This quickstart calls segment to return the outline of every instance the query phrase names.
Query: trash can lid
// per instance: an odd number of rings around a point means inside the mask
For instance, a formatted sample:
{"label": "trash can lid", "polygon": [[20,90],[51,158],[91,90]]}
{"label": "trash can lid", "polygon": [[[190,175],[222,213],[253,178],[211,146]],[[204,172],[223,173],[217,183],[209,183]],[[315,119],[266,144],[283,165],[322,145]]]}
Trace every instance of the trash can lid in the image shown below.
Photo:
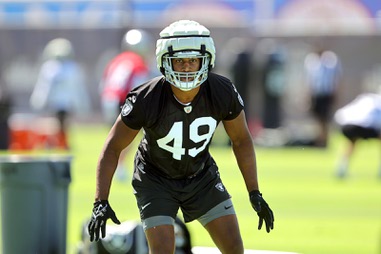
{"label": "trash can lid", "polygon": [[46,155],[47,154],[35,155],[15,154],[2,154],[4,155],[0,155],[0,163],[11,163],[32,162],[48,162],[46,161],[53,162],[69,162],[71,161],[73,157],[72,155],[54,154],[50,154]]}

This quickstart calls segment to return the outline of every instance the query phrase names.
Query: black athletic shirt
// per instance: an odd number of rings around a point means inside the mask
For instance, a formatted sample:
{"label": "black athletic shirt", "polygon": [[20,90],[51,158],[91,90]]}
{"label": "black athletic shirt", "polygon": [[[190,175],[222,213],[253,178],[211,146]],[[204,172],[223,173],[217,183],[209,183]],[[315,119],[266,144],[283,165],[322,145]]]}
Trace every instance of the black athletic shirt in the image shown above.
{"label": "black athletic shirt", "polygon": [[205,167],[214,162],[208,150],[215,130],[221,120],[231,120],[237,117],[243,109],[243,101],[230,80],[217,74],[209,73],[208,79],[201,85],[198,93],[190,105],[186,106],[179,103],[174,96],[169,83],[165,81],[165,77],[157,77],[135,88],[127,95],[125,104],[122,108],[121,115],[123,122],[132,129],[144,129],[143,137],[140,143],[136,157],[139,162],[144,164],[145,170],[152,170],[166,178],[183,179],[197,174]]}

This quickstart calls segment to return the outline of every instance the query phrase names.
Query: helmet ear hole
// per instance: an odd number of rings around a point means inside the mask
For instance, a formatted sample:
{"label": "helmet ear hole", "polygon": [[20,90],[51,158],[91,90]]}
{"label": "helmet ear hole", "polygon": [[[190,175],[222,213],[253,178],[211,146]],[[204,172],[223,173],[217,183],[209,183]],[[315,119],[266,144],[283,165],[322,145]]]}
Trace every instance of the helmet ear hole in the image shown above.
{"label": "helmet ear hole", "polygon": [[205,55],[206,53],[206,48],[204,44],[201,45],[201,50],[200,51],[202,55]]}
{"label": "helmet ear hole", "polygon": [[173,46],[172,45],[168,47],[168,52],[170,56],[171,54],[171,57],[174,53]]}
{"label": "helmet ear hole", "polygon": [[160,67],[159,71],[164,75],[165,75],[165,71],[164,67]]}

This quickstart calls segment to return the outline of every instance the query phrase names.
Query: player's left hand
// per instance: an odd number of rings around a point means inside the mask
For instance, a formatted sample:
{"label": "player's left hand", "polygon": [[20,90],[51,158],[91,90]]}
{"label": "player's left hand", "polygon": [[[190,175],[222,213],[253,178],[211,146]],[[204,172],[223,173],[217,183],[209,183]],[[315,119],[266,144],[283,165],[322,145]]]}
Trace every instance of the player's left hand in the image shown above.
{"label": "player's left hand", "polygon": [[274,216],[272,211],[266,202],[263,198],[261,193],[257,190],[256,190],[249,192],[250,201],[259,218],[258,229],[259,231],[262,227],[263,223],[264,220],[266,225],[266,231],[269,233],[272,229],[273,231],[274,220]]}
{"label": "player's left hand", "polygon": [[100,230],[102,234],[102,238],[104,238],[106,234],[106,223],[108,219],[111,219],[114,223],[119,224],[121,224],[107,200],[100,200],[102,201],[97,201],[94,203],[94,207],[92,211],[92,214],[91,219],[88,226],[88,230],[90,237],[90,241],[94,241],[92,240],[98,241],[100,232]]}

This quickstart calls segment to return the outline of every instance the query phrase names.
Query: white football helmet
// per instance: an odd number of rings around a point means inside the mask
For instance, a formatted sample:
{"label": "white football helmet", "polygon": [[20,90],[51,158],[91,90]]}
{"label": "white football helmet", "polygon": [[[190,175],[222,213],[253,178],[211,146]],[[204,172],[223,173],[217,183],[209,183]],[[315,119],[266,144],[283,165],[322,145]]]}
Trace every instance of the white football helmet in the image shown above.
{"label": "white football helmet", "polygon": [[74,56],[74,52],[72,43],[67,39],[63,38],[57,38],[48,42],[44,49],[43,54],[43,58],[46,59],[59,59],[70,58]]}
{"label": "white football helmet", "polygon": [[[181,20],[173,23],[161,31],[160,38],[157,42],[156,47],[156,52],[157,66],[161,73],[165,76],[167,81],[176,87],[184,91],[188,91],[202,84],[207,79],[209,71],[214,67],[215,61],[215,48],[213,39],[210,36],[210,31],[205,27],[194,21],[188,20]],[[195,72],[177,72],[173,70],[172,63],[173,58],[201,58],[201,66],[199,70]],[[181,78],[186,78],[185,81],[181,81]]]}

